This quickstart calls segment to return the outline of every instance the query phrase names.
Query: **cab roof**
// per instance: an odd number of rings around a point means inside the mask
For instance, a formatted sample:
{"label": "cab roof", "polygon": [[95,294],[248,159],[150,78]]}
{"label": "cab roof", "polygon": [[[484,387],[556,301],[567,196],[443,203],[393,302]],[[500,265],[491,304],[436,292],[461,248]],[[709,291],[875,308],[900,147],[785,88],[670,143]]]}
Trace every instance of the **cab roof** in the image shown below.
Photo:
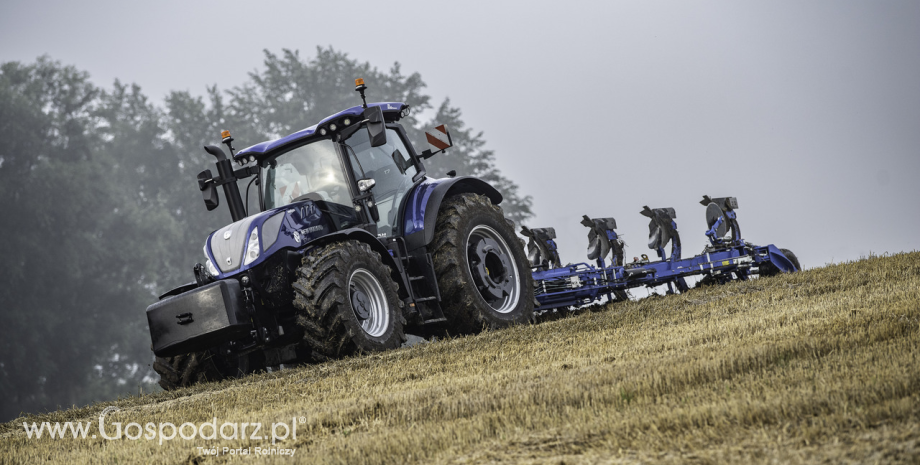
{"label": "cab roof", "polygon": [[[363,114],[364,108],[360,106],[355,106],[329,116],[314,125],[280,138],[259,143],[243,149],[236,153],[234,158],[238,160],[252,156],[261,159],[283,150],[293,145],[297,145],[314,137],[325,137],[320,134],[320,130],[324,128],[330,131],[329,125],[335,123],[338,130],[346,127],[342,121],[347,118],[355,124]],[[410,105],[400,102],[379,102],[366,104],[370,107],[381,107],[386,122],[395,122],[404,116],[403,111],[408,109]]]}

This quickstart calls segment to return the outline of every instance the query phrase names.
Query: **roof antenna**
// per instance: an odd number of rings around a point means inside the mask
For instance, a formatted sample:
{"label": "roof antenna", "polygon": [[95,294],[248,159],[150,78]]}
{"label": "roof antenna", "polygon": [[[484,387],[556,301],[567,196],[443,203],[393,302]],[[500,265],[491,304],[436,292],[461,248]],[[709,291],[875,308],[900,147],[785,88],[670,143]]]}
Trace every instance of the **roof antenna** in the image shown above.
{"label": "roof antenna", "polygon": [[363,108],[367,108],[365,93],[366,87],[363,78],[358,78],[354,80],[356,86],[355,91],[359,92],[361,96],[363,104]]}

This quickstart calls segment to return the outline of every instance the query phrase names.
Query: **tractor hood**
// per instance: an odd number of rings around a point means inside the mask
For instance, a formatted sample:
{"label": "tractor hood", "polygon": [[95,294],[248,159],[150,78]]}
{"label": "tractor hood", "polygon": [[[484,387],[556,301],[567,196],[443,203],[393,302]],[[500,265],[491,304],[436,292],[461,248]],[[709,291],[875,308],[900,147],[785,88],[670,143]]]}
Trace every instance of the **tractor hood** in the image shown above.
{"label": "tractor hood", "polygon": [[221,279],[255,267],[277,251],[286,248],[300,248],[303,244],[336,230],[335,226],[324,212],[326,205],[320,201],[306,200],[256,214],[230,224],[210,234],[205,244],[204,251],[209,263],[207,268],[214,277]]}

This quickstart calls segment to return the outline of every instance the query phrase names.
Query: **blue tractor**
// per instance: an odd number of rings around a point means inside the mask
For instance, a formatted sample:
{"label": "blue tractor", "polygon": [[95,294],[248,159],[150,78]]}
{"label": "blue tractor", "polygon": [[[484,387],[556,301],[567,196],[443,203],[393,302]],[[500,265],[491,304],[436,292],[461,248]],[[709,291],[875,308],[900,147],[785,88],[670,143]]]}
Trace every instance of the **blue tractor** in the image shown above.
{"label": "blue tractor", "polygon": [[[398,121],[408,115],[409,106],[403,103],[366,103],[364,81],[355,81],[363,103],[330,116],[312,126],[284,137],[235,151],[229,131],[221,134],[231,156],[218,146],[204,147],[216,160],[217,175],[206,169],[197,178],[208,211],[219,207],[218,186],[222,189],[234,222],[210,234],[204,245],[205,263],[194,266],[195,281],[168,292],[146,310],[161,387],[170,390],[203,381],[237,377],[273,366],[333,359],[355,354],[393,349],[406,342],[406,333],[423,334],[435,331],[458,335],[532,321],[535,301],[531,266],[511,221],[505,218],[499,206],[503,196],[486,181],[466,176],[433,179],[427,176],[423,161],[452,145],[448,129],[440,125],[426,134],[430,146],[419,153]],[[259,212],[247,212],[249,187],[243,200],[237,182],[250,177],[257,187]]]}

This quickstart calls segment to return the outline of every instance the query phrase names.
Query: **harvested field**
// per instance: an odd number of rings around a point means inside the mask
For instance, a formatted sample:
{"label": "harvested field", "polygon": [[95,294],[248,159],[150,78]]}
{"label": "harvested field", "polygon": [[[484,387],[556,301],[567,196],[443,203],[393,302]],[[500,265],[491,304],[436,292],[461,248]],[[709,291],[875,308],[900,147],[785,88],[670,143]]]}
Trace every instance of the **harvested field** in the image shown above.
{"label": "harvested field", "polygon": [[[273,446],[296,449],[294,460],[315,463],[632,463],[636,462],[709,463],[920,462],[920,252],[832,265],[795,274],[693,290],[684,294],[627,302],[551,322],[418,345],[410,348],[176,391],[136,397],[88,407],[22,418],[0,426],[0,455],[4,462],[115,463],[223,463],[241,458],[234,455],[207,456],[197,447],[272,447],[270,440],[218,439],[129,440],[27,438],[22,422],[90,421],[95,434],[101,409],[112,404],[122,410],[108,415],[105,422],[146,423],[261,422],[265,425],[304,417],[296,436]],[[291,462],[291,457],[258,457],[263,462]]]}

